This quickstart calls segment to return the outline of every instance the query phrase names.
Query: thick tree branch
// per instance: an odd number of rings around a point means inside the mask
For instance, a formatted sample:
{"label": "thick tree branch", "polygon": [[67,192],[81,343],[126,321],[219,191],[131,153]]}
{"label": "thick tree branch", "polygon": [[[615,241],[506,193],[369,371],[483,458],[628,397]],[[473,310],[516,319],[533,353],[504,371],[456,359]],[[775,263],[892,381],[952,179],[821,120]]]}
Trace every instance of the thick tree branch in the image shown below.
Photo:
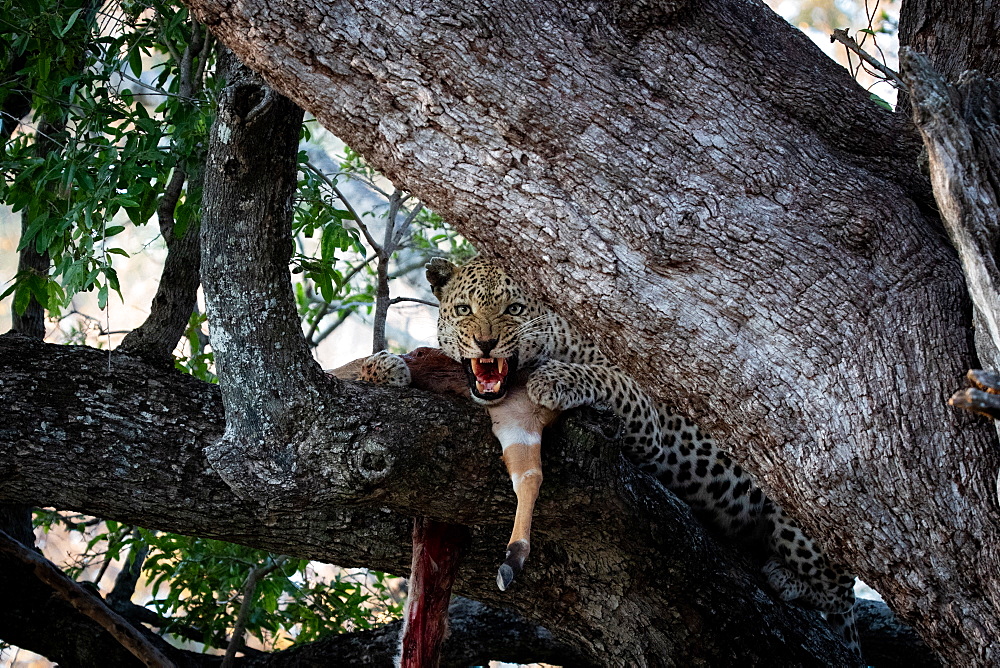
{"label": "thick tree branch", "polygon": [[493,578],[513,516],[514,502],[483,412],[469,402],[410,390],[393,392],[344,382],[328,400],[331,413],[314,416],[313,429],[327,439],[301,449],[295,488],[311,490],[306,500],[293,495],[262,502],[238,498],[209,467],[201,451],[223,431],[218,389],[177,373],[156,369],[119,355],[111,376],[107,376],[105,356],[98,350],[44,345],[10,335],[0,338],[0,379],[8,418],[0,430],[0,498],[70,508],[142,526],[230,540],[284,554],[402,573],[409,563],[410,516],[423,515],[470,526],[473,539],[455,589],[491,605],[509,606],[542,624],[555,601],[560,618],[551,631],[595,661],[608,647],[595,645],[595,630],[611,614],[634,642],[614,650],[641,664],[650,656],[673,656],[680,665],[693,660],[728,661],[744,651],[795,662],[850,661],[821,619],[774,600],[758,579],[706,536],[684,505],[625,462],[616,444],[580,419],[568,422],[547,447],[546,480],[536,511],[532,561],[514,592],[497,592]]}
{"label": "thick tree branch", "polygon": [[[900,6],[899,29],[898,35],[900,44],[929,57],[935,69],[951,82],[958,81],[963,72],[970,70],[978,71],[989,77],[1000,75],[1000,50],[995,48],[995,36],[1000,33],[1000,7],[995,0],[985,0],[970,2],[957,2],[953,0],[908,0]],[[910,109],[903,104],[903,111],[908,114]]]}
{"label": "thick tree branch", "polygon": [[[117,349],[118,352],[146,357],[152,361],[168,364],[173,362],[172,354],[189,321],[197,302],[197,290],[200,284],[200,222],[197,218],[181,233],[175,226],[174,209],[188,173],[183,169],[176,168],[157,209],[161,232],[168,248],[168,252],[156,294],[152,301],[149,315],[142,325],[126,335]],[[187,169],[191,174],[188,184],[188,197],[195,198],[202,187],[204,164],[188,164]]]}
{"label": "thick tree branch", "polygon": [[995,129],[1000,121],[1000,85],[981,75],[970,73],[953,87],[937,72],[926,57],[905,47],[900,54],[901,69],[910,88],[914,122],[920,131],[928,150],[930,172],[936,200],[951,242],[958,251],[969,292],[978,313],[983,319],[992,342],[992,354],[987,357],[981,348],[980,354],[993,368],[1000,369],[1000,303],[1000,272],[995,255],[1000,241],[1000,180],[1000,140]]}
{"label": "thick tree branch", "polygon": [[[204,174],[206,146],[196,146],[193,154],[178,162],[156,209],[160,232],[169,250],[147,320],[123,339],[117,350],[128,354],[142,356],[161,363],[173,364],[172,353],[186,327],[197,302],[197,290],[200,284],[200,216],[196,215],[183,227],[176,224],[175,211],[186,181],[187,185],[186,198],[189,204],[200,203]],[[200,90],[212,39],[206,29],[192,19],[189,23],[190,38],[183,55],[174,60],[180,64],[178,94],[183,104],[193,105]],[[164,39],[175,55],[176,50]]]}
{"label": "thick tree branch", "polygon": [[298,468],[306,464],[298,455],[302,445],[314,441],[312,416],[326,413],[327,407],[319,403],[318,387],[330,383],[310,354],[296,310],[288,266],[291,254],[291,202],[297,182],[297,149],[303,114],[289,99],[275,93],[226,49],[219,56],[220,75],[226,80],[211,135],[204,196],[202,248],[202,276],[215,361],[227,417],[227,431],[221,440],[206,451],[215,468],[240,495],[260,499],[295,492],[292,481]]}

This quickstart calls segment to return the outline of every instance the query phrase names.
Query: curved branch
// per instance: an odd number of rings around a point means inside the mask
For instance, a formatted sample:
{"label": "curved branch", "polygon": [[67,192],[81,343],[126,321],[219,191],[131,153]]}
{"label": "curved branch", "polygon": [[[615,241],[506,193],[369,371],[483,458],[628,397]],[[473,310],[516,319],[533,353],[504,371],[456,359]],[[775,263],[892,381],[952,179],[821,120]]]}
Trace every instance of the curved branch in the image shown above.
{"label": "curved branch", "polygon": [[172,668],[176,665],[115,612],[108,607],[101,598],[70,579],[50,562],[40,555],[9,536],[6,532],[0,531],[0,552],[16,559],[31,569],[37,578],[50,586],[55,594],[101,626],[146,666],[153,668]]}
{"label": "curved branch", "polygon": [[212,343],[227,419],[227,431],[219,442],[208,447],[207,454],[214,467],[242,497],[264,499],[293,492],[294,473],[303,464],[298,455],[299,443],[315,440],[310,433],[309,416],[326,412],[318,399],[318,388],[329,383],[312,357],[301,330],[288,270],[291,253],[291,203],[297,183],[297,146],[304,112],[283,96],[275,93],[226,49],[219,58],[220,74],[226,81],[211,134],[203,208],[202,275]]}
{"label": "curved branch", "polygon": [[995,128],[1000,120],[1000,84],[979,74],[969,73],[955,86],[950,86],[931,64],[928,58],[907,48],[900,50],[901,71],[909,87],[914,121],[923,138],[929,154],[929,165],[934,192],[948,236],[959,255],[970,295],[992,341],[992,355],[980,355],[992,365],[1000,370],[1000,305],[1000,267],[995,256],[1000,238],[1000,148]]}
{"label": "curved branch", "polygon": [[246,628],[253,605],[254,598],[259,582],[272,572],[280,568],[287,560],[288,556],[279,556],[266,563],[253,567],[245,580],[242,599],[231,639],[226,649],[221,668],[231,668],[236,665],[236,654],[244,649]]}

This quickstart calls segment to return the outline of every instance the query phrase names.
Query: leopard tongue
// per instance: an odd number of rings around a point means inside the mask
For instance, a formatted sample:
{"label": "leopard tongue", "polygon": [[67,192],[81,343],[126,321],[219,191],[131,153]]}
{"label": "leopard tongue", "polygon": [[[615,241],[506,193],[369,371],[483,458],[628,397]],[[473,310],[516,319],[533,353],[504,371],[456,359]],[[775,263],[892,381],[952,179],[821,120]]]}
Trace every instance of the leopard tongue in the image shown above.
{"label": "leopard tongue", "polygon": [[508,372],[508,364],[506,358],[471,358],[471,364],[476,380],[476,388],[479,393],[493,393],[498,392]]}

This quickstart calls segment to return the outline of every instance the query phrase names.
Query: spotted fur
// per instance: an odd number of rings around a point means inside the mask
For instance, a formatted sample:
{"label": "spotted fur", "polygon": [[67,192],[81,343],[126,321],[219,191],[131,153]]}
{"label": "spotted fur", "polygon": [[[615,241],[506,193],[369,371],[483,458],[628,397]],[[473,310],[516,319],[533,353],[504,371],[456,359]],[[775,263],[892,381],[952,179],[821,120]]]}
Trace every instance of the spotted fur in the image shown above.
{"label": "spotted fur", "polygon": [[408,365],[401,357],[381,350],[365,359],[359,372],[359,380],[370,382],[374,384],[386,385],[398,387],[405,387],[411,385],[411,375]]}
{"label": "spotted fur", "polygon": [[[762,570],[770,586],[785,600],[796,601],[826,613],[830,622],[856,650],[857,640],[853,622],[854,576],[843,567],[829,561],[819,546],[802,532],[794,520],[767,498],[751,477],[686,416],[676,414],[654,400],[638,383],[612,364],[595,345],[576,334],[566,321],[529,296],[495,264],[478,257],[460,268],[440,258],[428,264],[427,277],[440,303],[438,333],[440,347],[449,356],[459,361],[485,357],[515,360],[526,380],[529,397],[537,404],[558,411],[585,405],[608,409],[620,417],[624,425],[624,447],[627,457],[690,505],[703,521],[727,535],[747,539],[762,538],[770,556]],[[371,377],[393,375],[391,356],[373,357]],[[503,401],[503,396],[485,398],[472,392],[473,399],[488,405]]]}

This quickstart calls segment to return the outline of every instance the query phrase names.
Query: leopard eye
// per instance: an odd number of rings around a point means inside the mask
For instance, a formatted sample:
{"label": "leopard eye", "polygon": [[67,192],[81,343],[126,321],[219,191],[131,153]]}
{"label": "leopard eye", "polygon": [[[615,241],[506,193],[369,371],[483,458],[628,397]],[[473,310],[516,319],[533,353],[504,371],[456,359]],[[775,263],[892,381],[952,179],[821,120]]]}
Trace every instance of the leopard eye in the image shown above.
{"label": "leopard eye", "polygon": [[471,315],[472,310],[470,305],[465,304],[457,304],[455,307],[455,311],[457,315],[462,316],[466,316]]}
{"label": "leopard eye", "polygon": [[516,316],[522,314],[526,308],[524,304],[515,303],[509,305],[505,310],[505,314]]}

